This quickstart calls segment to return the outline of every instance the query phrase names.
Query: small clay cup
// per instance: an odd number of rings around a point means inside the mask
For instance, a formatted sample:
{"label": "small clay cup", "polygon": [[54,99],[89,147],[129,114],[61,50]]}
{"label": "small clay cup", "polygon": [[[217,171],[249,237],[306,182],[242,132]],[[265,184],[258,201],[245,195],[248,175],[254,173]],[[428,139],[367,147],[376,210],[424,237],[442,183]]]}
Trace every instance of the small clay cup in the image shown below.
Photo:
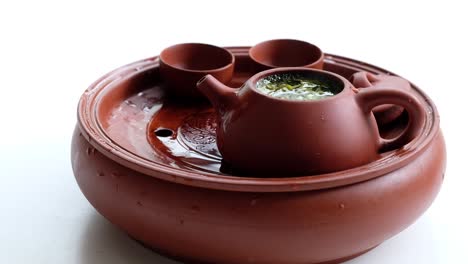
{"label": "small clay cup", "polygon": [[264,70],[281,67],[302,67],[319,69],[323,68],[324,53],[316,46],[310,43],[304,41],[291,39],[275,39],[262,42],[250,48],[249,53],[250,58],[257,64],[260,70]]}
{"label": "small clay cup", "polygon": [[[305,175],[335,172],[366,164],[379,159],[382,152],[399,148],[408,143],[419,134],[426,120],[426,114],[419,100],[411,94],[403,90],[391,88],[385,89],[357,89],[347,80],[341,76],[327,71],[305,68],[278,68],[261,72],[253,76],[239,89],[231,89],[208,75],[199,81],[198,87],[209,99],[218,113],[217,144],[224,161],[246,174],[264,175],[273,173],[287,175]],[[333,88],[335,95],[317,100],[297,101],[278,98],[261,93],[256,87],[258,81],[270,75],[286,73],[303,75],[326,83]],[[408,111],[410,120],[407,129],[398,137],[391,139],[380,138],[376,121],[371,111],[374,107],[385,104],[393,104],[400,105]]]}
{"label": "small clay cup", "polygon": [[196,89],[196,82],[205,75],[210,74],[222,83],[225,84],[231,81],[233,75],[235,60],[234,55],[229,51],[223,48],[207,44],[195,43],[184,43],[169,47],[163,50],[160,55],[160,75],[165,87],[166,92],[170,95],[179,98],[199,98],[204,96]]}

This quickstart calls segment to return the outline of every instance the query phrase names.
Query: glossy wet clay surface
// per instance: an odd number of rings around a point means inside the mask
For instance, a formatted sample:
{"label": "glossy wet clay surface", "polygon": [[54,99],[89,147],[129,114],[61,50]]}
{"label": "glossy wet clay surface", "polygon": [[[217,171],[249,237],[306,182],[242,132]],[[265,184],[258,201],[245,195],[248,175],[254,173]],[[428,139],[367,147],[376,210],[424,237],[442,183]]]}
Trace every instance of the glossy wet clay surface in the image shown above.
{"label": "glossy wet clay surface", "polygon": [[[119,85],[112,87],[112,82],[106,83],[98,110],[98,118],[103,131],[112,141],[124,149],[145,160],[167,166],[202,173],[231,175],[236,173],[222,163],[222,158],[216,146],[216,114],[207,101],[199,100],[177,100],[166,96],[159,79],[157,66],[158,60],[154,58],[143,62],[139,69],[127,72],[124,80],[118,79]],[[377,68],[351,62],[338,57],[326,56],[324,69],[341,75],[348,78],[357,71],[364,70],[377,74],[388,73]],[[249,58],[245,53],[233,50],[237,61],[235,75],[229,86],[234,87],[240,87],[256,71]],[[407,116],[403,115],[393,122],[380,127],[381,136],[388,138],[401,132],[406,126]],[[397,152],[384,153],[382,161],[388,163],[404,154],[404,149]],[[429,121],[433,120],[430,105],[426,105]],[[431,121],[426,126],[426,130],[430,129]],[[119,100],[114,99],[119,96]]]}

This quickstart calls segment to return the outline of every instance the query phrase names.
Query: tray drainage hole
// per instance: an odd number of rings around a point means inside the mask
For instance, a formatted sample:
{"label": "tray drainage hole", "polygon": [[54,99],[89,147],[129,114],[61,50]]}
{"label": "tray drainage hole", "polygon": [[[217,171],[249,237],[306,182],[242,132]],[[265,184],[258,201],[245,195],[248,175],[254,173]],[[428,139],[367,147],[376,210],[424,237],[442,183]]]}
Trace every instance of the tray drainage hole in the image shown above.
{"label": "tray drainage hole", "polygon": [[155,130],[154,133],[157,137],[168,137],[172,136],[174,132],[170,129],[166,128],[159,128]]}

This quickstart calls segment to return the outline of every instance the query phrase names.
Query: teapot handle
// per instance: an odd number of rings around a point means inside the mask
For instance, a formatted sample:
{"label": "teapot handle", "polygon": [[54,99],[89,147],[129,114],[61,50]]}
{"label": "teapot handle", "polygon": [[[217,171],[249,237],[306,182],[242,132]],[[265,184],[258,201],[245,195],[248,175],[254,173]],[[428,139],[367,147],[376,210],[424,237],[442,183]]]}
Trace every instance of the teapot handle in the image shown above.
{"label": "teapot handle", "polygon": [[379,150],[383,152],[386,151],[399,148],[408,143],[420,133],[426,121],[426,114],[422,105],[416,97],[408,92],[397,89],[381,88],[383,89],[359,89],[359,91],[356,95],[356,99],[362,110],[367,114],[371,114],[373,108],[380,105],[389,104],[399,105],[406,109],[409,115],[409,123],[406,129],[398,137],[391,139],[386,139],[380,138],[379,145]]}

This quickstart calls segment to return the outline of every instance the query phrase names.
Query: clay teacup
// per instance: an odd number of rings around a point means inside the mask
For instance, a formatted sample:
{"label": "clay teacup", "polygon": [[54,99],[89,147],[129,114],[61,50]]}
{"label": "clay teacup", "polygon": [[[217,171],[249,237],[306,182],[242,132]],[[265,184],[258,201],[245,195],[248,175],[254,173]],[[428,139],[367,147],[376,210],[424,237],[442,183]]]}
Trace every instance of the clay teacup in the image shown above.
{"label": "clay teacup", "polygon": [[179,98],[193,98],[202,97],[196,86],[197,81],[204,76],[208,74],[212,75],[222,83],[228,83],[232,79],[235,59],[233,54],[229,51],[223,48],[211,45],[198,43],[185,43],[175,45],[167,48],[162,51],[160,55],[160,75],[168,93]]}
{"label": "clay teacup", "polygon": [[[245,174],[272,174],[294,176],[324,173],[343,170],[362,165],[378,159],[382,152],[399,148],[408,143],[419,134],[425,121],[425,112],[418,99],[406,91],[397,89],[357,89],[346,79],[336,74],[320,70],[304,68],[279,68],[261,72],[250,78],[241,88],[235,89],[228,87],[209,75],[201,79],[197,84],[200,91],[208,97],[218,114],[217,144],[225,162]],[[278,98],[262,93],[257,86],[266,77],[282,76],[280,74],[293,74],[317,80],[333,88],[333,95],[322,99],[301,101]],[[407,129],[398,137],[391,139],[384,139],[379,136],[378,126],[371,112],[373,108],[385,104],[393,104],[402,106],[408,111],[410,120]]]}
{"label": "clay teacup", "polygon": [[250,47],[249,54],[250,58],[257,64],[259,70],[264,70],[281,67],[304,67],[309,68],[322,69],[323,67],[324,54],[318,47],[310,43],[303,41],[291,39],[276,39],[259,43],[251,48]]}

